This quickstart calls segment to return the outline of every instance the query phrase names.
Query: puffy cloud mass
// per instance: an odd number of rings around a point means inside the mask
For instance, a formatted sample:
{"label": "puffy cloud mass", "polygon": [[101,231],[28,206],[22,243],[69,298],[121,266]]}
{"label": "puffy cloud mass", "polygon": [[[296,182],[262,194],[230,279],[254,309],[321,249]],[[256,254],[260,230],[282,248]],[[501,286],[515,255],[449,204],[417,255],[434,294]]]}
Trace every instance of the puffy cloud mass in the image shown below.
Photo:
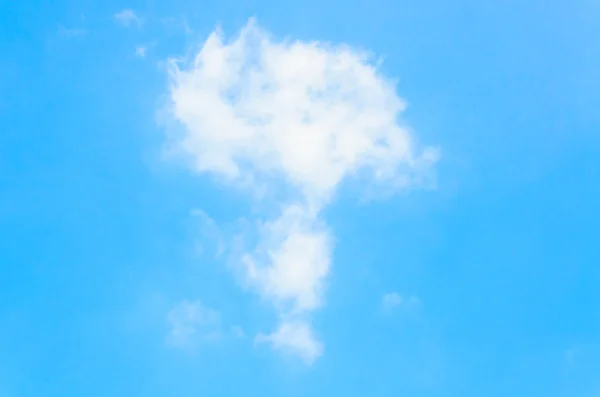
{"label": "puffy cloud mass", "polygon": [[408,130],[397,122],[405,103],[396,93],[394,83],[384,77],[366,54],[346,46],[338,46],[317,42],[276,40],[251,20],[233,40],[225,41],[219,29],[212,33],[191,62],[172,61],[170,71],[170,115],[183,126],[172,138],[171,149],[186,158],[196,172],[214,174],[253,193],[260,191],[282,208],[280,216],[264,222],[258,227],[259,239],[257,246],[239,257],[249,284],[262,296],[272,301],[280,317],[280,325],[273,334],[260,337],[277,348],[295,353],[311,362],[324,351],[310,326],[310,313],[322,305],[326,279],[331,267],[333,236],[321,216],[322,209],[330,203],[340,183],[349,176],[369,177],[367,183],[396,188],[404,188],[422,183],[439,156],[435,148],[418,149]]}

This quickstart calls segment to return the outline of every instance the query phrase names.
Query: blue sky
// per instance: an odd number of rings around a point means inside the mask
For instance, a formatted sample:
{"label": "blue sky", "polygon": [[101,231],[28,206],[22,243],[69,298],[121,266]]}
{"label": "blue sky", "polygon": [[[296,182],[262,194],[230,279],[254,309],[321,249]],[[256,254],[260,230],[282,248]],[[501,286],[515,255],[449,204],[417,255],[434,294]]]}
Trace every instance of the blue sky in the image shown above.
{"label": "blue sky", "polygon": [[[0,396],[334,396],[600,396],[600,251],[598,243],[600,188],[600,6],[592,1],[419,2],[225,1],[58,2],[0,1]],[[296,105],[296,89],[312,78],[336,88]],[[257,68],[256,78],[275,84],[271,91],[251,86],[250,68]],[[305,110],[314,128],[301,130],[293,109]],[[212,47],[205,43],[220,25],[224,38]],[[319,138],[334,138],[335,162]],[[205,63],[192,62],[204,47]],[[239,58],[218,58],[229,49]],[[359,50],[372,54],[366,61]]]}

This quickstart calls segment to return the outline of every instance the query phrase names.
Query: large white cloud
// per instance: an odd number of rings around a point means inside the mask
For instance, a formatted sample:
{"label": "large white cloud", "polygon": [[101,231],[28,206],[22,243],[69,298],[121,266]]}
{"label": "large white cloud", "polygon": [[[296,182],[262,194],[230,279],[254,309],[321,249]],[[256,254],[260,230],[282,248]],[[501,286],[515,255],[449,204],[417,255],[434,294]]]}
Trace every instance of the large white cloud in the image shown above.
{"label": "large white cloud", "polygon": [[272,335],[261,337],[277,347],[297,354],[309,361],[316,359],[324,349],[310,328],[310,313],[322,304],[326,278],[330,271],[333,237],[320,215],[322,208],[331,201],[341,181],[359,173],[370,178],[366,183],[383,185],[394,188],[405,188],[421,182],[438,158],[438,150],[431,148],[418,151],[409,131],[398,123],[398,116],[406,104],[396,93],[394,83],[383,77],[366,54],[346,46],[335,46],[318,42],[276,40],[251,20],[235,39],[225,42],[219,29],[209,36],[192,62],[173,62],[170,71],[170,115],[183,126],[182,131],[172,137],[171,149],[187,158],[195,171],[215,174],[246,189],[259,191],[282,207],[281,215],[262,224],[258,230],[260,238],[256,247],[240,257],[247,281],[262,296],[273,301],[281,319],[280,327]]}

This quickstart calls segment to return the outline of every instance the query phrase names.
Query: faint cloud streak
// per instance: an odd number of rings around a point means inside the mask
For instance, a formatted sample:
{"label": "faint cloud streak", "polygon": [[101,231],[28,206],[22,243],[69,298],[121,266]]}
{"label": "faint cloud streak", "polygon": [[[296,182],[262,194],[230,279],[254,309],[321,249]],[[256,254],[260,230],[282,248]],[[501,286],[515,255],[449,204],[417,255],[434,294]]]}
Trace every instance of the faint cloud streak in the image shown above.
{"label": "faint cloud streak", "polygon": [[166,340],[167,344],[175,348],[186,350],[195,349],[200,343],[218,340],[220,336],[220,330],[221,322],[220,315],[217,311],[203,306],[199,300],[193,301],[183,300],[171,309],[167,316],[167,321],[170,328]]}
{"label": "faint cloud streak", "polygon": [[130,9],[124,9],[116,14],[115,13],[114,18],[121,26],[126,27],[130,27],[134,26],[139,28],[142,24],[142,19],[136,15],[134,11]]}

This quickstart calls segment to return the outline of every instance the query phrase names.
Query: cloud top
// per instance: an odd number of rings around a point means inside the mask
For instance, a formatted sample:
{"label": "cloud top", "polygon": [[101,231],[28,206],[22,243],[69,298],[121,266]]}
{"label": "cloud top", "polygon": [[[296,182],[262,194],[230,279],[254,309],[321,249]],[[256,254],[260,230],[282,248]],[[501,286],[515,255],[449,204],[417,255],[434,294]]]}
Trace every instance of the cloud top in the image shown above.
{"label": "cloud top", "polygon": [[438,157],[437,150],[430,148],[418,153],[408,131],[397,123],[397,117],[406,105],[396,94],[394,84],[380,74],[365,54],[344,46],[332,46],[317,42],[275,41],[251,20],[236,39],[226,44],[219,29],[211,34],[191,65],[183,67],[175,63],[171,69],[171,94],[173,115],[187,127],[186,133],[176,142],[177,148],[186,154],[198,172],[210,171],[232,180],[249,181],[277,176],[298,190],[307,201],[318,206],[325,204],[344,177],[354,174],[361,169],[369,170],[375,181],[405,186]]}

